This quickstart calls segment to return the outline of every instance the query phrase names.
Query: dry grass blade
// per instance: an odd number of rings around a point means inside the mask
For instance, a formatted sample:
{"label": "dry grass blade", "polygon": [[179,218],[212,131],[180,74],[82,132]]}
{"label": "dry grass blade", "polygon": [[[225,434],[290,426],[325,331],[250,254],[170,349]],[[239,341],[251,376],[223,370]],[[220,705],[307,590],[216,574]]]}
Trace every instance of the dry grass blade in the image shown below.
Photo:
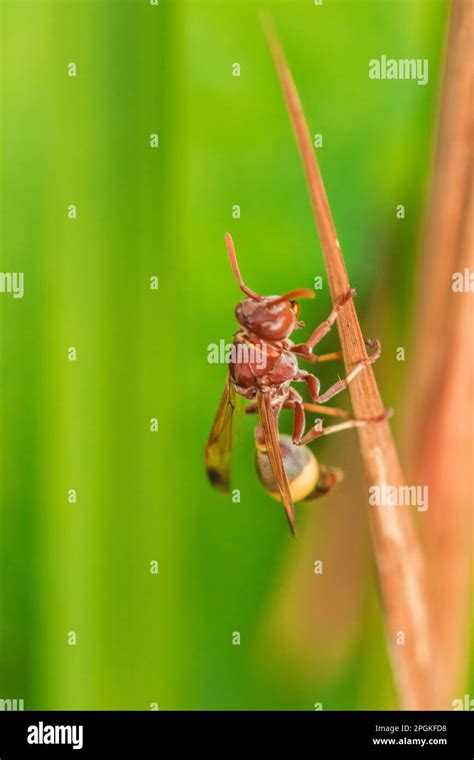
{"label": "dry grass blade", "polygon": [[473,455],[472,420],[474,408],[474,324],[470,292],[453,292],[452,278],[455,271],[461,275],[474,270],[474,170],[473,155],[474,133],[473,104],[474,60],[472,54],[472,41],[474,37],[474,7],[469,0],[454,0],[451,13],[431,197],[428,205],[420,281],[422,286],[417,307],[417,331],[409,384],[410,392],[405,422],[407,459],[415,482],[425,482],[429,489],[430,507],[424,520],[432,595],[433,624],[435,632],[436,692],[440,707],[450,708],[453,700],[464,693],[462,678],[466,660],[468,627],[470,555],[472,550],[471,525],[474,481],[472,469]]}
{"label": "dry grass blade", "polygon": [[[411,513],[397,506],[370,506],[371,529],[387,624],[387,629],[395,677],[399,690],[401,705],[407,709],[428,709],[433,706],[431,682],[431,642],[424,563]],[[327,271],[332,301],[336,302],[349,288],[349,282],[323,183],[314,152],[307,124],[296,88],[271,22],[265,17],[264,25],[275,62],[303,162]],[[404,485],[405,481],[388,423],[384,421],[358,430],[361,454],[369,485],[379,485],[383,482],[395,486]],[[346,368],[348,372],[362,359],[368,355],[353,301],[349,300],[343,308],[337,324]],[[350,393],[353,409],[357,417],[375,417],[383,413],[383,406],[373,371],[369,365],[350,385]],[[397,645],[397,637],[404,635],[404,645]]]}

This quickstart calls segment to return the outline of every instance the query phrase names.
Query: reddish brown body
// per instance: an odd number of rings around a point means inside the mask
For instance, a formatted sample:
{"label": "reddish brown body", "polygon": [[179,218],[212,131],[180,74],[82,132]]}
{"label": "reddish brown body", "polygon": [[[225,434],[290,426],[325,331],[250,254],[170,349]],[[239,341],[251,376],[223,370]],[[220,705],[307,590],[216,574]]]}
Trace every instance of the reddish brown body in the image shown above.
{"label": "reddish brown body", "polygon": [[[292,531],[295,531],[293,500],[282,456],[282,442],[278,433],[278,418],[283,407],[294,411],[293,444],[299,446],[331,432],[364,425],[374,420],[356,420],[348,413],[339,409],[326,410],[320,406],[344,389],[363,368],[377,359],[380,354],[379,341],[366,341],[375,348],[372,355],[360,361],[345,379],[336,381],[326,392],[321,394],[319,380],[312,374],[299,368],[297,356],[314,363],[342,358],[339,352],[315,356],[312,349],[330,330],[343,306],[356,292],[351,290],[344,294],[335,305],[328,318],[317,327],[305,343],[295,345],[288,336],[304,324],[298,321],[299,305],[295,299],[301,297],[314,297],[314,292],[306,289],[292,291],[282,296],[261,296],[246,286],[241,277],[231,236],[227,233],[226,240],[232,268],[240,288],[248,296],[237,305],[235,312],[240,328],[234,335],[229,368],[230,378],[221,401],[206,449],[206,465],[210,480],[219,490],[229,490],[232,444],[231,429],[235,392],[252,402],[246,408],[246,413],[259,413],[260,423],[256,429],[256,446],[260,456],[268,457],[268,463],[279,491]],[[345,419],[343,423],[322,430],[316,425],[305,434],[305,408]],[[301,396],[292,386],[292,382],[306,382],[313,404],[306,404]],[[317,491],[327,492],[328,476],[325,482],[317,485]]]}
{"label": "reddish brown body", "polygon": [[[289,349],[293,344],[289,341],[272,342],[264,341],[243,327],[234,336],[234,350],[231,355],[237,358],[230,362],[229,370],[236,387],[236,391],[241,395],[250,399],[255,398],[257,389],[264,386],[277,388],[281,386],[288,387],[298,374],[298,365],[296,357]],[[241,348],[242,346],[247,347],[249,356],[247,358]]]}

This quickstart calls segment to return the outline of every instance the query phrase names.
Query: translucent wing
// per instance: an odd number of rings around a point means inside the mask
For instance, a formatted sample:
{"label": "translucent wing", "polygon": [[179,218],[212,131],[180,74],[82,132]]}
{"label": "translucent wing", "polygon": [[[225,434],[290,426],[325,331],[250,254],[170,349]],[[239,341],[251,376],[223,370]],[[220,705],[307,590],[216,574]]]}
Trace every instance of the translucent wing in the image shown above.
{"label": "translucent wing", "polygon": [[207,472],[210,481],[215,488],[224,493],[228,493],[230,489],[230,479],[232,459],[232,431],[233,415],[235,407],[235,389],[230,377],[228,377],[205,450],[205,460]]}
{"label": "translucent wing", "polygon": [[283,463],[279,443],[278,431],[270,393],[258,391],[257,396],[257,401],[260,418],[268,456],[274,476],[278,486],[291,531],[296,536],[294,507],[290,491],[287,475]]}

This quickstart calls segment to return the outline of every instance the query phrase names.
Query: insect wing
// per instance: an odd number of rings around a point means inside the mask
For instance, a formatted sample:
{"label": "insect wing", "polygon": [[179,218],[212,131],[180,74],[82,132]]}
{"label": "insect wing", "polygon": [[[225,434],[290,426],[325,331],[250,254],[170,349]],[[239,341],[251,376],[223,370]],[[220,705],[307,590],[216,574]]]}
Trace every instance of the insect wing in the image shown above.
{"label": "insect wing", "polygon": [[212,485],[221,492],[228,493],[230,489],[230,479],[232,459],[232,427],[235,404],[235,389],[230,376],[227,380],[206,447],[205,452],[205,460],[208,477]]}
{"label": "insect wing", "polygon": [[281,454],[277,427],[270,394],[271,393],[258,391],[257,396],[258,407],[269,460],[277,483],[290,527],[292,534],[296,536],[294,507],[290,491],[287,475],[285,471]]}

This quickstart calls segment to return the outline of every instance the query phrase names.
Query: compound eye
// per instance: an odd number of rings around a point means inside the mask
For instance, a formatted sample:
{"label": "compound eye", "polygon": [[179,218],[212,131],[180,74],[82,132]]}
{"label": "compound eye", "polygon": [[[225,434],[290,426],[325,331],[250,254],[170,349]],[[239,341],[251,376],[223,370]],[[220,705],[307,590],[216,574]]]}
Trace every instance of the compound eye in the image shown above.
{"label": "compound eye", "polygon": [[291,301],[291,307],[296,317],[298,317],[300,309],[300,307],[299,303],[295,301]]}

